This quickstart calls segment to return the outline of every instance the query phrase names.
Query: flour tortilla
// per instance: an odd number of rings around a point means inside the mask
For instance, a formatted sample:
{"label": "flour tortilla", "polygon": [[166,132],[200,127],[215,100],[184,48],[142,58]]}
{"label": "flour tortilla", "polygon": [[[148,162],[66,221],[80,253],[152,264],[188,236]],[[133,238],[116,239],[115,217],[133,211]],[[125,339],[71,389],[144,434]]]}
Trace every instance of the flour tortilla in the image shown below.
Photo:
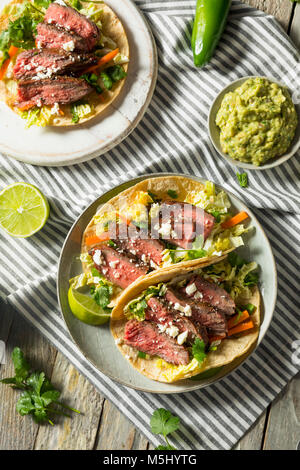
{"label": "flour tortilla", "polygon": [[[95,112],[89,116],[81,118],[79,123],[72,123],[71,104],[65,105],[60,105],[60,109],[64,112],[64,116],[55,116],[55,123],[48,124],[55,127],[79,125],[94,118],[103,112],[115,99],[119,94],[125,82],[126,78],[113,84],[112,90],[105,90],[101,95],[101,102],[98,94],[95,91],[83,98],[83,101],[89,103]],[[121,22],[112,9],[102,2],[101,4],[93,4],[99,10],[103,10],[102,19],[102,31],[104,35],[110,37],[117,45],[121,54],[126,55],[129,59],[129,45],[125,30]],[[8,79],[0,80],[0,101],[4,101],[17,114],[18,110],[15,105],[17,98],[16,92],[10,92],[7,87]],[[0,17],[0,33],[7,28],[10,17],[2,14]],[[20,4],[24,2],[18,0],[14,0],[7,5]],[[121,65],[127,73],[128,67],[128,63]],[[12,63],[14,63],[17,57],[16,55]],[[87,5],[89,2],[83,2]]]}
{"label": "flour tortilla", "polygon": [[[123,343],[124,331],[127,320],[124,315],[124,308],[129,302],[140,295],[149,286],[158,284],[161,282],[175,281],[191,277],[195,272],[187,267],[178,268],[176,267],[169,270],[169,272],[156,271],[142,279],[138,280],[123,292],[112,312],[111,325],[111,331],[118,347],[121,352],[135,369],[149,378],[161,382],[170,383],[186,379],[213,368],[221,367],[232,362],[236,359],[246,354],[256,342],[258,337],[260,324],[260,295],[258,287],[254,287],[249,296],[237,299],[237,303],[245,305],[249,303],[255,305],[256,309],[251,318],[255,326],[253,330],[234,339],[226,339],[221,342],[216,351],[209,352],[206,359],[200,367],[197,363],[195,359],[186,366],[177,366],[169,365],[164,361],[160,361],[158,357],[153,357],[149,359],[142,359],[137,356],[137,350]],[[203,263],[201,268],[211,264],[211,262]]]}
{"label": "flour tortilla", "polygon": [[[191,179],[187,177],[173,175],[146,179],[123,191],[101,207],[99,209],[88,225],[83,235],[81,253],[87,253],[92,246],[87,247],[85,243],[86,237],[94,235],[98,233],[98,228],[97,219],[108,212],[112,210],[118,211],[122,214],[122,207],[132,206],[136,195],[138,191],[150,191],[156,194],[158,198],[163,200],[170,199],[167,193],[168,189],[174,190],[178,195],[177,201],[184,201],[188,195],[193,191],[201,191],[204,187],[203,183]],[[229,252],[235,250],[233,248],[224,251],[222,256],[213,256],[180,262],[168,267],[158,269],[163,272],[168,272],[171,268],[176,267],[176,269],[185,267],[189,268],[202,266],[209,262],[209,264],[216,263],[222,260]],[[89,268],[87,264],[83,263],[83,268],[84,272],[88,272]]]}

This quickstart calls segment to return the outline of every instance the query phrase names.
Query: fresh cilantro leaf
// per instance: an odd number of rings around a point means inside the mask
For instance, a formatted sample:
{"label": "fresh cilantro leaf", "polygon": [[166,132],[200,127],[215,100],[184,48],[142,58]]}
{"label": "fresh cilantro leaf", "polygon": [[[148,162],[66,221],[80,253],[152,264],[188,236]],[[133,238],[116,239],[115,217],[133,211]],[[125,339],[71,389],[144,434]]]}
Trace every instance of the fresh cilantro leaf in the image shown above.
{"label": "fresh cilantro leaf", "polygon": [[98,76],[94,73],[92,73],[82,74],[81,78],[86,80],[96,91],[100,95],[103,91],[98,82]]}
{"label": "fresh cilantro leaf", "polygon": [[160,409],[155,410],[151,418],[150,423],[152,433],[157,434],[161,434],[165,437],[178,429],[180,422],[179,417],[172,415],[170,411],[163,408],[158,408]]}
{"label": "fresh cilantro leaf", "polygon": [[60,392],[57,390],[48,390],[41,395],[41,398],[43,402],[44,406],[48,406],[50,403],[55,402],[59,399],[60,395]]}
{"label": "fresh cilantro leaf", "polygon": [[167,191],[167,193],[170,197],[174,199],[178,198],[178,195],[176,191],[175,190],[171,190],[171,189]]}
{"label": "fresh cilantro leaf", "polygon": [[23,352],[19,349],[21,348],[15,347],[12,353],[12,358],[14,366],[15,372],[15,377],[17,382],[20,383],[26,379],[28,377],[30,368],[29,364],[27,362],[24,357]]}
{"label": "fresh cilantro leaf", "polygon": [[34,372],[30,374],[30,366],[26,361],[20,348],[14,348],[12,356],[16,373],[15,377],[3,379],[1,381],[2,383],[11,385],[15,388],[23,388],[24,390],[17,401],[16,408],[17,410],[22,416],[30,414],[36,422],[43,422],[47,421],[53,426],[53,422],[49,419],[49,414],[57,414],[70,417],[59,409],[49,407],[50,403],[55,403],[56,407],[65,408],[80,413],[80,412],[58,401],[60,394],[59,390],[55,390],[53,386],[46,376],[44,372]]}
{"label": "fresh cilantro leaf", "polygon": [[244,280],[244,285],[249,287],[253,286],[257,284],[259,279],[259,273],[257,272],[252,272],[248,273]]}
{"label": "fresh cilantro leaf", "polygon": [[22,416],[29,414],[35,409],[35,405],[33,404],[31,394],[29,391],[24,391],[21,395],[17,403],[16,408],[19,414]]}
{"label": "fresh cilantro leaf", "polygon": [[246,188],[248,185],[248,177],[246,172],[240,173],[237,172],[236,175],[238,180],[241,187]]}
{"label": "fresh cilantro leaf", "polygon": [[106,72],[114,83],[126,77],[127,73],[126,73],[121,65],[117,65],[110,67],[107,70],[106,68]]}
{"label": "fresh cilantro leaf", "polygon": [[83,7],[82,3],[78,0],[68,0],[68,4],[72,7],[79,11],[79,9],[80,11]]}
{"label": "fresh cilantro leaf", "polygon": [[145,353],[141,351],[139,351],[138,354],[138,358],[140,358],[145,359],[146,357],[146,353]]}
{"label": "fresh cilantro leaf", "polygon": [[45,375],[44,372],[39,373],[37,372],[36,372],[32,374],[27,378],[26,383],[29,387],[33,389],[35,393],[39,395],[43,384],[45,379]]}
{"label": "fresh cilantro leaf", "polygon": [[113,85],[113,81],[111,77],[104,71],[102,72],[101,72],[100,76],[102,80],[104,87],[109,90],[111,89]]}
{"label": "fresh cilantro leaf", "polygon": [[32,2],[34,6],[41,7],[47,9],[48,9],[49,5],[53,2],[50,0],[35,0]]}
{"label": "fresh cilantro leaf", "polygon": [[196,338],[194,343],[192,347],[192,353],[194,358],[198,361],[199,365],[201,365],[205,359],[207,355],[205,352],[205,345],[204,341],[199,339],[200,338]]}
{"label": "fresh cilantro leaf", "polygon": [[111,310],[107,307],[110,302],[113,291],[113,286],[105,281],[101,280],[99,285],[96,288],[92,296],[95,301],[99,306],[105,310],[109,310],[110,311]]}
{"label": "fresh cilantro leaf", "polygon": [[222,214],[218,211],[211,211],[210,214],[214,216],[217,224],[218,223],[219,223],[221,219],[220,215]]}
{"label": "fresh cilantro leaf", "polygon": [[115,242],[112,240],[108,240],[107,244],[111,247],[115,248],[117,246]]}
{"label": "fresh cilantro leaf", "polygon": [[254,313],[256,309],[256,306],[250,303],[249,302],[246,306],[242,307],[242,310],[247,310],[250,315]]}

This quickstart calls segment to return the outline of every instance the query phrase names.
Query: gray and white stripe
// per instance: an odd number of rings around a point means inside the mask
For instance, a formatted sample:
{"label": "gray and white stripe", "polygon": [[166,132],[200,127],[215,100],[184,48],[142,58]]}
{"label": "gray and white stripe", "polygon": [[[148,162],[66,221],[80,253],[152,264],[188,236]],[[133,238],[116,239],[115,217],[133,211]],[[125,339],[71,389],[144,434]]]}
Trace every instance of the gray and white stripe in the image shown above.
{"label": "gray and white stripe", "polygon": [[[298,244],[300,223],[299,160],[295,157],[278,168],[262,172],[258,171],[249,173],[250,186],[247,190],[240,188],[236,180],[236,170],[218,157],[207,136],[206,124],[209,106],[217,92],[230,81],[245,75],[268,75],[283,81],[292,88],[296,85],[295,72],[299,59],[298,52],[273,18],[234,0],[230,17],[221,42],[210,65],[200,71],[192,66],[192,54],[189,48],[192,18],[195,4],[195,0],[178,0],[168,1],[136,0],[137,4],[144,12],[151,26],[157,42],[159,58],[159,78],[153,99],[141,123],[125,141],[105,155],[88,162],[71,167],[53,168],[32,167],[0,155],[0,188],[19,180],[36,184],[49,198],[51,205],[50,218],[44,229],[28,240],[13,240],[2,232],[0,241],[1,295],[34,326],[40,330],[62,353],[156,445],[161,441],[149,431],[149,418],[155,408],[164,406],[181,417],[182,425],[171,441],[176,447],[187,449],[229,449],[235,444],[300,368],[292,362],[293,341],[299,339],[300,307],[296,292],[299,285]],[[161,171],[178,172],[201,176],[221,184],[251,207],[263,226],[270,240],[277,262],[279,287],[278,300],[273,322],[262,344],[251,358],[227,378],[204,390],[173,396],[158,396],[139,392],[117,385],[94,368],[81,354],[67,332],[58,310],[56,291],[56,265],[63,242],[70,227],[85,207],[104,191],[137,175]]]}

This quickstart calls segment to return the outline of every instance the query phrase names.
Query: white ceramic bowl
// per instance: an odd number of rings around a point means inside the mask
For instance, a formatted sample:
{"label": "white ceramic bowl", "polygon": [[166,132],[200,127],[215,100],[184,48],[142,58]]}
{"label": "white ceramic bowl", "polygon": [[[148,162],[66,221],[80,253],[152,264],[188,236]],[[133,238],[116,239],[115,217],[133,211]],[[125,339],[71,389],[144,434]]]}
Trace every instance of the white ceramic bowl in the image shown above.
{"label": "white ceramic bowl", "polygon": [[[241,162],[233,159],[227,154],[222,151],[220,140],[220,130],[216,123],[216,116],[225,94],[233,91],[244,83],[248,78],[256,78],[256,76],[247,76],[234,81],[226,86],[216,97],[211,106],[208,119],[208,126],[210,138],[217,152],[231,164],[249,170],[259,170],[270,169],[283,163],[293,156],[300,147],[300,103],[294,103],[298,117],[298,125],[296,131],[295,136],[287,153],[279,157],[269,160],[266,164],[258,166],[250,163]],[[283,87],[287,86],[283,83],[279,82],[275,79],[271,77],[259,77],[261,78],[265,78]],[[290,94],[292,95],[291,91],[289,90]]]}

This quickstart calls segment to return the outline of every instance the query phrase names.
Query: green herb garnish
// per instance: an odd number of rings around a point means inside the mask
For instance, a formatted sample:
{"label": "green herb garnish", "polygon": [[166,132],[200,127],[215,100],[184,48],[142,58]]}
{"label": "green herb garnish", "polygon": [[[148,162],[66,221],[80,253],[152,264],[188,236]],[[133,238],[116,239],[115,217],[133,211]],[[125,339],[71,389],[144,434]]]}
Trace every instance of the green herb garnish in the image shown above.
{"label": "green herb garnish", "polygon": [[145,359],[146,357],[146,353],[145,353],[141,351],[139,351],[138,354],[138,358],[140,358]]}
{"label": "green herb garnish", "polygon": [[102,72],[101,72],[100,76],[102,80],[104,87],[109,90],[111,89],[113,85],[113,81],[109,75],[104,71]]}
{"label": "green herb garnish", "polygon": [[192,347],[192,352],[193,358],[194,358],[198,361],[199,365],[203,365],[202,364],[205,359],[207,355],[205,351],[206,346],[205,345],[204,341],[199,339],[200,338],[196,338],[194,343]]}
{"label": "green herb garnish", "polygon": [[242,173],[238,173],[237,171],[236,175],[238,180],[241,187],[246,188],[248,185],[248,177],[246,172]]}
{"label": "green herb garnish", "polygon": [[98,81],[98,76],[94,73],[86,73],[88,74],[83,74],[80,78],[84,79],[85,80],[95,89],[98,94],[101,94],[103,91],[101,87],[99,86]]}
{"label": "green herb garnish", "polygon": [[247,274],[244,280],[244,285],[249,287],[253,286],[257,284],[259,279],[259,273],[257,272],[251,272]]}
{"label": "green herb garnish", "polygon": [[111,297],[113,293],[113,285],[107,281],[105,280],[100,280],[99,284],[95,287],[95,291],[91,292],[93,298],[98,305],[104,310],[108,312],[112,311],[111,310],[108,306],[111,300]]}
{"label": "green herb garnish", "polygon": [[176,191],[170,189],[170,190],[167,191],[167,193],[170,197],[174,199],[178,198],[178,195]]}
{"label": "green herb garnish", "polygon": [[246,306],[242,307],[243,310],[247,310],[250,315],[251,315],[255,312],[256,308],[256,306],[250,303],[249,302]]}
{"label": "green herb garnish", "polygon": [[179,428],[180,421],[179,417],[172,415],[171,412],[163,408],[159,408],[153,412],[150,422],[151,430],[153,434],[161,434],[164,438],[166,442],[166,446],[159,445],[155,450],[177,450],[172,446],[171,446],[168,440],[167,436],[175,431]]}
{"label": "green herb garnish", "polygon": [[46,377],[44,372],[32,372],[30,366],[24,357],[23,353],[17,346],[12,353],[12,358],[15,370],[15,377],[3,378],[0,382],[11,385],[14,388],[24,390],[17,402],[16,408],[21,416],[27,415],[31,415],[37,423],[47,422],[52,425],[55,425],[49,417],[51,414],[55,414],[70,417],[70,415],[63,412],[61,408],[80,413],[80,412],[58,401],[60,396],[60,392],[54,388],[50,381]]}

